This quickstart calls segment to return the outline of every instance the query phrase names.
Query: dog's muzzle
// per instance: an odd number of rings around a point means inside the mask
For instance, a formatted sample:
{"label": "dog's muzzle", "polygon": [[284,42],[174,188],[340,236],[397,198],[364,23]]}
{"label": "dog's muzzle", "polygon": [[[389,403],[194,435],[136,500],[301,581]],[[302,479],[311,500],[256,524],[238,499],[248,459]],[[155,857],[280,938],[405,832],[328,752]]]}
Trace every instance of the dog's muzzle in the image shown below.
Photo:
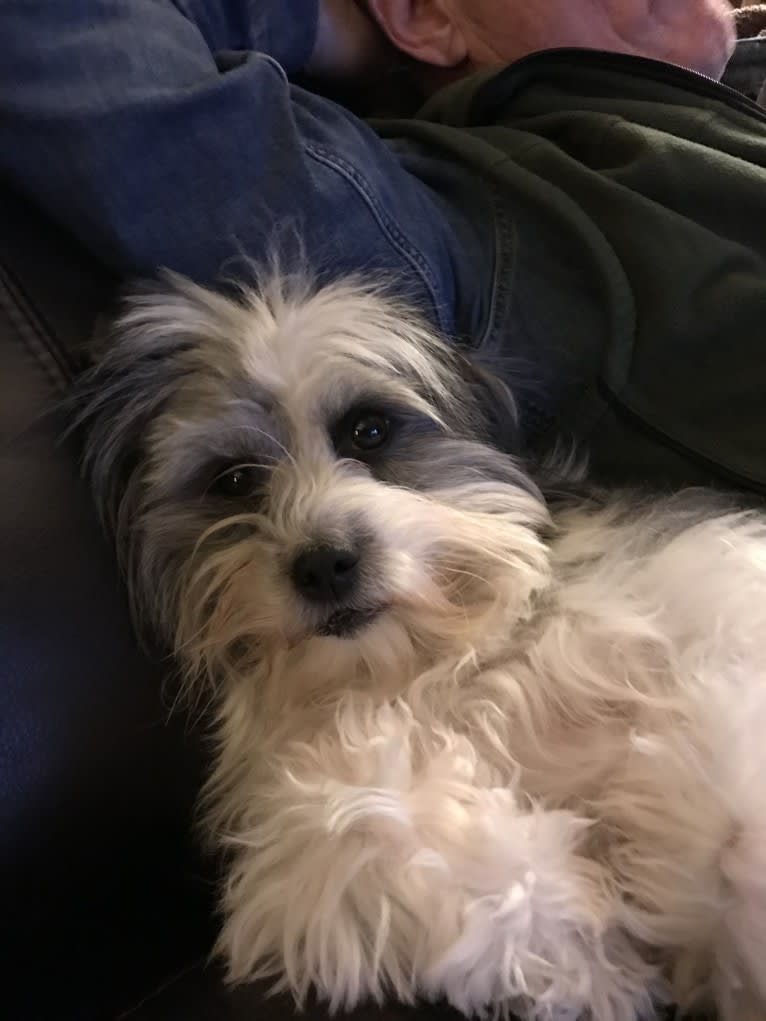
{"label": "dog's muzzle", "polygon": [[359,606],[357,602],[361,586],[361,554],[356,548],[343,548],[327,545],[318,545],[303,550],[297,555],[292,564],[290,574],[293,586],[298,594],[317,609],[327,608],[328,615],[318,628],[317,633],[326,637],[351,637],[369,623],[380,611],[379,607]]}
{"label": "dog's muzzle", "polygon": [[382,607],[371,607],[366,609],[348,608],[335,611],[319,629],[318,634],[323,637],[352,638],[360,631],[374,620],[382,611]]}
{"label": "dog's muzzle", "polygon": [[317,546],[301,552],[292,563],[291,575],[294,586],[300,595],[311,603],[332,605],[343,602],[352,597],[359,584],[360,574],[360,558],[358,552],[352,549],[342,549],[330,546]]}

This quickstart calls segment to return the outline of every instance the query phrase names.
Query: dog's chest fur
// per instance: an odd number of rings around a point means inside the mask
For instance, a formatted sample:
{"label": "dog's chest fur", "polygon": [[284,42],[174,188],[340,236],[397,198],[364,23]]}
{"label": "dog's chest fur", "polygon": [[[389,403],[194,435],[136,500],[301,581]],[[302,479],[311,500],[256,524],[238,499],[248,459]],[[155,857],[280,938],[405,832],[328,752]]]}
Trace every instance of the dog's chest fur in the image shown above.
{"label": "dog's chest fur", "polygon": [[[519,804],[572,813],[589,822],[588,844],[625,884],[637,892],[643,876],[662,887],[660,862],[667,864],[666,887],[674,893],[678,929],[672,936],[681,944],[705,915],[699,904],[700,882],[716,885],[715,868],[731,827],[729,808],[714,788],[737,724],[726,710],[733,692],[748,693],[755,675],[766,676],[765,644],[751,636],[766,634],[766,574],[758,594],[753,589],[752,563],[764,527],[756,521],[737,534],[730,521],[669,524],[654,513],[640,520],[613,505],[597,512],[566,511],[551,550],[551,582],[531,599],[526,620],[488,619],[472,650],[443,658],[407,678],[414,662],[403,662],[401,676],[372,677],[366,672],[326,675],[318,686],[329,694],[320,702],[292,698],[289,675],[260,680],[278,687],[281,710],[274,704],[259,727],[263,704],[252,688],[247,695],[260,754],[240,750],[251,765],[227,799],[239,825],[257,815],[258,790],[273,798],[274,762],[307,755],[314,776],[363,802],[370,792],[385,792],[391,813],[414,817],[431,798],[436,805],[450,787],[489,797],[508,791]],[[360,832],[373,832],[385,852],[405,862],[413,849],[413,831],[359,808]],[[238,735],[236,728],[223,728],[222,745],[231,755]],[[647,927],[661,908],[649,899],[642,906]],[[741,638],[738,645],[718,641],[721,631]],[[321,657],[312,660],[314,670],[323,668]]]}

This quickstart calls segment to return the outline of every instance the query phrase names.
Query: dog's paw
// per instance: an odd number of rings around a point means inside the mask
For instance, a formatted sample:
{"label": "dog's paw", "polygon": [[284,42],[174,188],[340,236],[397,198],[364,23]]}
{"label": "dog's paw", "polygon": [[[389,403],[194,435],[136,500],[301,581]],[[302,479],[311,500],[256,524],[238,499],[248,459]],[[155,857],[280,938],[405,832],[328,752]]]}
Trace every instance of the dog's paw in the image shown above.
{"label": "dog's paw", "polygon": [[501,785],[464,735],[420,728],[407,706],[386,706],[345,726],[343,738],[294,748],[267,792],[260,821],[243,838],[232,871],[222,943],[233,978],[247,979],[266,970],[284,976],[284,984],[301,1000],[312,985],[335,1007],[348,1007],[368,997],[444,997],[467,1014],[523,1009],[533,1021],[550,1021],[590,1010],[593,1021],[631,1021],[652,1017],[649,991],[655,976],[619,930],[620,903],[603,868],[586,856],[583,845],[590,823],[566,811],[545,811],[521,800],[510,784]]}
{"label": "dog's paw", "polygon": [[[476,826],[476,858],[484,859],[472,876],[465,872],[462,864],[453,861],[455,886],[442,892],[445,913],[451,911],[454,919],[451,944],[439,954],[438,944],[432,945],[438,957],[423,976],[430,995],[441,994],[465,1014],[503,1013],[507,1010],[534,1021],[578,1021],[583,1017],[598,1021],[647,1021],[655,1017],[654,1003],[665,998],[659,976],[620,928],[620,904],[600,867],[577,852],[583,822],[565,811],[507,814],[490,841],[481,823]],[[449,920],[435,919],[433,932],[447,933]]]}

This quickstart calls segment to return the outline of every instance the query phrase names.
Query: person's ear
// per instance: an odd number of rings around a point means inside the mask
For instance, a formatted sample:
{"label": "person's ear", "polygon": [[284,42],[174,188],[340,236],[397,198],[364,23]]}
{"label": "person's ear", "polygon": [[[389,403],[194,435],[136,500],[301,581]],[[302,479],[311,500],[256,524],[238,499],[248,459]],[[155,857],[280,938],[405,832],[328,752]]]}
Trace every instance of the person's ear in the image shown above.
{"label": "person's ear", "polygon": [[451,68],[462,64],[468,57],[467,44],[459,25],[453,18],[450,4],[442,0],[367,0],[368,8],[396,48],[423,63],[438,67]]}

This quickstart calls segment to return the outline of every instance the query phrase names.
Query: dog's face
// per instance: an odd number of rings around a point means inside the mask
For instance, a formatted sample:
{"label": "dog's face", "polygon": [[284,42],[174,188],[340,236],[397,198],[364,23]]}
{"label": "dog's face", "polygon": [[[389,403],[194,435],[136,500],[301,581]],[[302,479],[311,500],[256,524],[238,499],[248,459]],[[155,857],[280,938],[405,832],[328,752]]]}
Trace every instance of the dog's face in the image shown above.
{"label": "dog's face", "polygon": [[[237,302],[176,280],[171,291],[137,298],[125,313],[95,374],[87,461],[100,498],[106,504],[126,553],[131,587],[138,605],[192,667],[216,676],[247,672],[264,659],[286,657],[318,685],[323,672],[395,673],[415,656],[421,661],[449,646],[469,648],[490,616],[507,628],[524,610],[547,569],[539,532],[546,519],[545,507],[510,456],[492,445],[490,433],[513,422],[508,394],[435,337],[411,314],[358,285],[343,284],[313,291],[275,280]],[[507,403],[498,413],[498,395]]]}

